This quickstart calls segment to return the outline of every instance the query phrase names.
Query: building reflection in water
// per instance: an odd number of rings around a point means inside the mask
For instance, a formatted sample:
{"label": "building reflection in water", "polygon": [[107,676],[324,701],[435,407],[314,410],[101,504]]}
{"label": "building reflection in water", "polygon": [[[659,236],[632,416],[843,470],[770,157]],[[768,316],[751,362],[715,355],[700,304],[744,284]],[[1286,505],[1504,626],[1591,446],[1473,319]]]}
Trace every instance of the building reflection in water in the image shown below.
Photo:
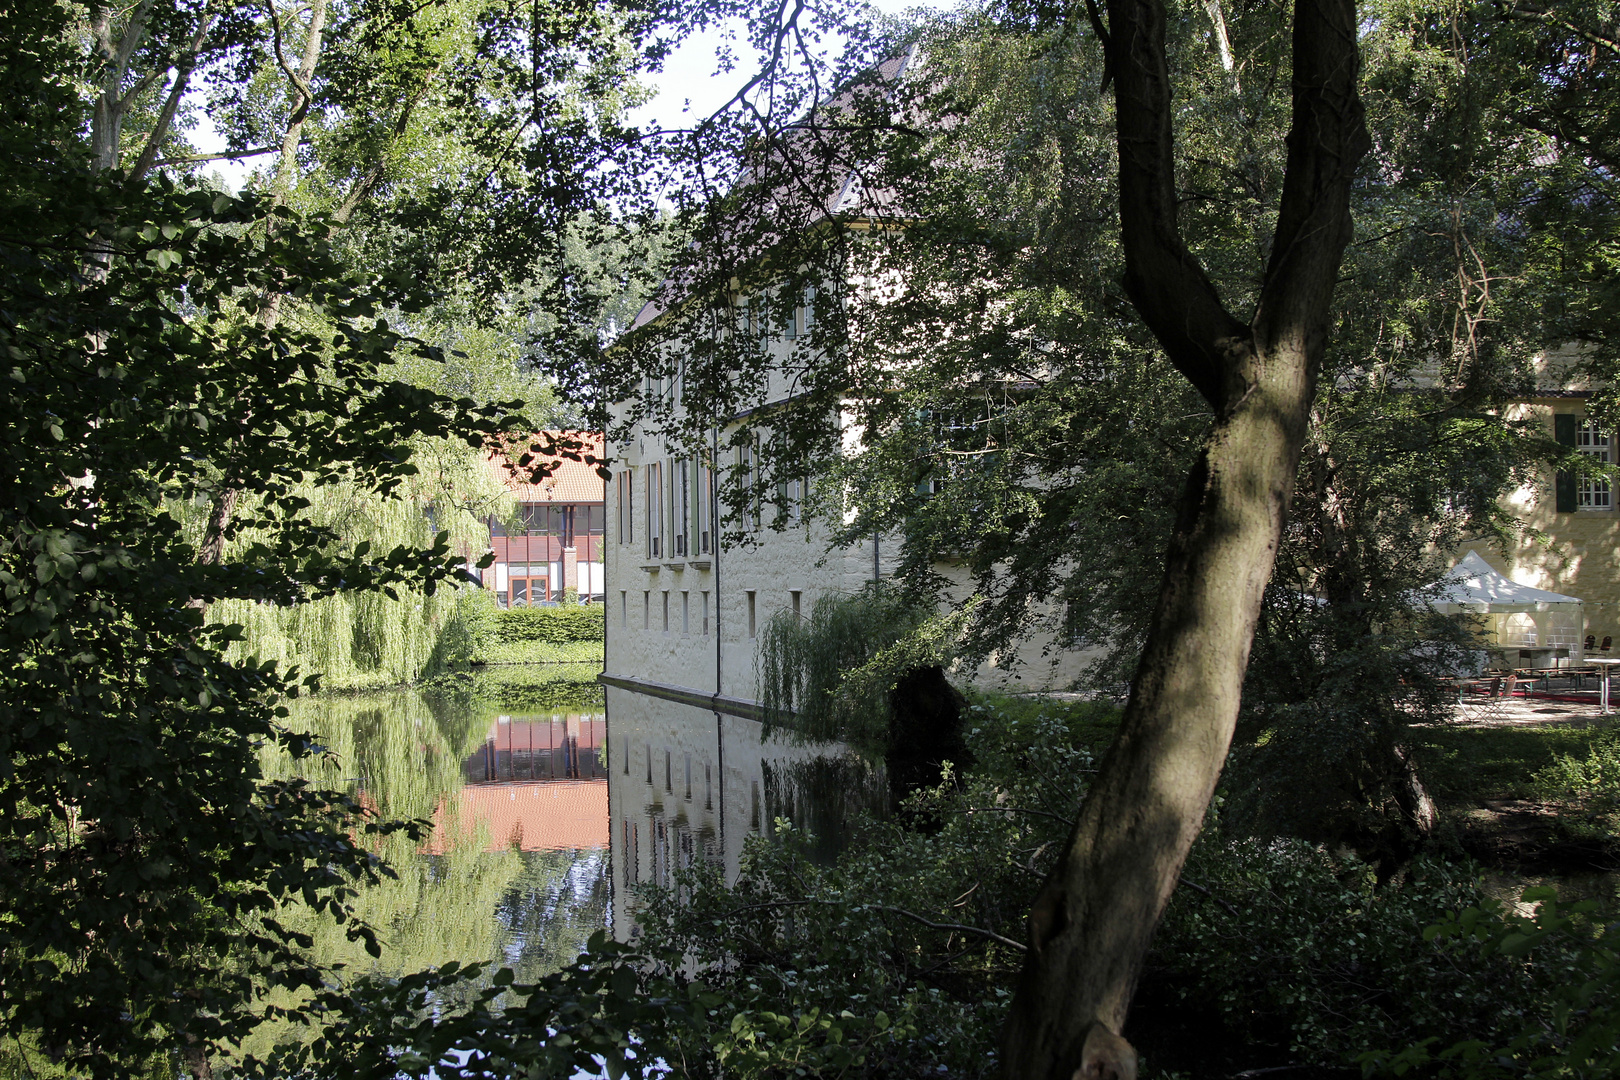
{"label": "building reflection in water", "polygon": [[768,834],[775,819],[784,818],[815,837],[811,854],[829,861],[845,843],[857,816],[864,811],[881,812],[886,803],[886,779],[847,751],[827,746],[799,746],[778,735],[762,744],[759,722],[610,686],[606,687],[608,724],[607,777],[614,933],[627,940],[634,928],[634,899],[628,888],[645,882],[671,887],[676,871],[703,861],[723,868],[727,881],[735,881],[746,839]]}
{"label": "building reflection in water", "polygon": [[608,787],[604,759],[606,720],[600,713],[532,717],[501,715],[495,718],[483,743],[462,763],[465,783],[457,793],[453,827],[448,801],[441,801],[434,814],[434,830],[423,851],[441,855],[463,838],[487,829],[487,850],[556,851],[602,849],[608,846]]}

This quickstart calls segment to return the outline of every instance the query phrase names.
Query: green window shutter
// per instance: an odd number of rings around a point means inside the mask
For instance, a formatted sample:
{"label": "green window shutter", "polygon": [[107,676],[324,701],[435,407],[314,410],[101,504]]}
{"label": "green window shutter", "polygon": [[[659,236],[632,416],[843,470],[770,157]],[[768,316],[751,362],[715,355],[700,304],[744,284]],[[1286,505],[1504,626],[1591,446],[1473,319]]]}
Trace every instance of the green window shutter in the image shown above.
{"label": "green window shutter", "polygon": [[[1555,479],[1555,510],[1560,513],[1572,513],[1577,511],[1576,476],[1573,471],[1564,470],[1557,472]],[[1561,445],[1572,447],[1576,445],[1576,434],[1577,418],[1575,414],[1560,413],[1554,415],[1554,428],[1555,440]]]}

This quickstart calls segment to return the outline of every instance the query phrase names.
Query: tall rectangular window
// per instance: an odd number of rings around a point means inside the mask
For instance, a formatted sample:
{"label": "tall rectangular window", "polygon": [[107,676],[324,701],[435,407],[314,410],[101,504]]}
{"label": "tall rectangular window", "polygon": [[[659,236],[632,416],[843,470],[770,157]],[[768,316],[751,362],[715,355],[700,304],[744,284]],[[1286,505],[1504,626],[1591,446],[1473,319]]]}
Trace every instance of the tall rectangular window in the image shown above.
{"label": "tall rectangular window", "polygon": [[643,623],[642,628],[645,631],[650,629],[650,591],[644,591]]}
{"label": "tall rectangular window", "polygon": [[[1609,465],[1613,459],[1611,436],[1594,422],[1583,419],[1577,431],[1576,448],[1594,464]],[[1607,476],[1584,474],[1579,477],[1577,492],[1577,507],[1584,511],[1607,511],[1612,509],[1612,493],[1610,481]]]}
{"label": "tall rectangular window", "polygon": [[681,631],[683,636],[689,635],[690,631],[690,595],[689,591],[681,591]]}
{"label": "tall rectangular window", "polygon": [[633,541],[633,472],[627,469],[620,472],[616,479],[617,517],[618,543],[625,546]]}
{"label": "tall rectangular window", "polygon": [[662,625],[663,633],[668,634],[670,629],[669,591],[665,589],[662,593]]}
{"label": "tall rectangular window", "polygon": [[655,560],[663,557],[662,530],[662,504],[663,485],[661,463],[649,463],[646,467],[646,496],[645,500],[646,530],[648,541],[648,557]]}
{"label": "tall rectangular window", "polygon": [[757,637],[757,619],[756,592],[751,590],[746,592],[747,619],[748,635],[751,640]]}
{"label": "tall rectangular window", "polygon": [[805,483],[798,478],[779,482],[777,486],[777,496],[780,507],[789,523],[797,523],[802,519],[803,499]]}
{"label": "tall rectangular window", "polygon": [[704,590],[701,594],[701,634],[706,637],[709,636],[709,592]]}
{"label": "tall rectangular window", "polygon": [[621,628],[627,628],[627,591],[621,590]]}
{"label": "tall rectangular window", "polygon": [[696,552],[705,555],[712,553],[713,531],[714,471],[708,464],[699,462],[697,470],[696,498],[697,542]]}
{"label": "tall rectangular window", "polygon": [[738,506],[741,528],[747,531],[757,531],[760,523],[759,506],[759,477],[757,449],[752,444],[738,448]]}
{"label": "tall rectangular window", "polygon": [[791,612],[797,617],[802,615],[801,606],[802,592],[795,590],[790,592]]}
{"label": "tall rectangular window", "polygon": [[799,302],[795,303],[787,313],[786,326],[786,336],[791,339],[808,336],[814,323],[814,304],[816,292],[814,286],[806,286]]}
{"label": "tall rectangular window", "polygon": [[689,459],[676,459],[672,462],[671,521],[671,547],[674,557],[683,558],[690,554],[689,534],[692,513],[691,500],[691,463]]}
{"label": "tall rectangular window", "polygon": [[763,296],[756,295],[748,299],[746,317],[749,333],[761,349],[767,347],[770,337],[770,331]]}

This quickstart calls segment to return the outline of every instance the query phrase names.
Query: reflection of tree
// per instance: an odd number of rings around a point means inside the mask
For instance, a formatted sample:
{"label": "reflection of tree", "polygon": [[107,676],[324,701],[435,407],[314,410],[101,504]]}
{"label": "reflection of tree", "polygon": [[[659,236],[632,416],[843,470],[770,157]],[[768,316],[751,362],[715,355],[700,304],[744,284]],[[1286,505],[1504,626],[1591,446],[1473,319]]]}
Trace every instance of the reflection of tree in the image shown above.
{"label": "reflection of tree", "polygon": [[792,821],[796,829],[812,835],[810,851],[814,861],[830,864],[846,844],[857,818],[864,813],[882,813],[887,805],[887,784],[884,774],[851,753],[837,756],[819,756],[806,760],[761,762],[766,821],[761,823],[768,831],[770,822],[779,817]]}
{"label": "reflection of tree", "polygon": [[[360,892],[355,901],[356,915],[375,928],[384,948],[380,958],[372,958],[339,927],[298,907],[288,907],[283,922],[313,939],[309,950],[327,963],[341,964],[350,976],[368,973],[392,975],[455,962],[489,961],[513,967],[524,982],[571,963],[606,916],[606,860],[602,851],[490,852],[487,827],[464,828],[453,819],[461,807],[456,794],[465,782],[461,764],[481,744],[495,717],[495,709],[473,702],[458,706],[407,691],[381,695],[319,698],[291,703],[290,725],[317,733],[331,755],[306,765],[303,773],[317,785],[354,790],[362,803],[384,818],[429,818],[437,811],[448,816],[444,854],[421,854],[419,842],[400,836],[389,837],[376,849],[398,875]],[[276,1044],[313,1035],[279,1023],[266,1025],[240,1049],[262,1057]],[[459,996],[472,996],[474,987],[462,987]],[[270,1003],[289,1004],[283,994]]]}

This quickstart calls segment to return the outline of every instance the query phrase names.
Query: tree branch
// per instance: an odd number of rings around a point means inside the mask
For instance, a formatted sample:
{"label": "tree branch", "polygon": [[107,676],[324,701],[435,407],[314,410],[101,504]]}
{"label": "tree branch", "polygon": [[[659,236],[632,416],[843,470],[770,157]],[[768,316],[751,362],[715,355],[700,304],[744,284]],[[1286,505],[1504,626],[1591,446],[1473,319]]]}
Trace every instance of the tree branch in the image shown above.
{"label": "tree branch", "polygon": [[174,82],[158,116],[131,171],[131,180],[138,179],[154,166],[159,146],[166,137],[207,38],[208,32],[216,17],[212,11],[206,11],[200,16],[197,28],[177,63]]}
{"label": "tree branch", "polygon": [[1250,352],[1250,329],[1225,309],[1212,282],[1182,241],[1177,217],[1170,80],[1165,48],[1166,16],[1162,5],[1151,0],[1109,0],[1108,64],[1116,85],[1116,121],[1119,152],[1121,236],[1126,258],[1125,286],[1132,301],[1173,364],[1221,415],[1245,392],[1234,361]]}
{"label": "tree branch", "polygon": [[1355,0],[1299,0],[1294,18],[1292,127],[1287,138],[1288,156],[1272,251],[1253,322],[1254,336],[1266,351],[1280,344],[1293,345],[1313,357],[1320,356],[1331,312],[1330,297],[1337,278],[1342,252],[1352,236],[1349,180],[1370,144],[1358,91],[1359,62]]}
{"label": "tree branch", "polygon": [[[933,921],[908,910],[890,905],[869,905],[857,904],[853,907],[893,913],[934,929],[957,931],[981,937],[1023,952],[1028,950],[1026,945],[987,929],[965,924]],[[737,915],[748,911],[807,906],[839,906],[843,901],[816,899],[801,899],[759,902],[732,909],[728,914]]]}
{"label": "tree branch", "polygon": [[236,160],[278,152],[279,147],[271,146],[236,152],[227,152],[208,154],[186,155],[154,161],[150,167],[157,168],[173,165],[198,163],[219,160]]}

